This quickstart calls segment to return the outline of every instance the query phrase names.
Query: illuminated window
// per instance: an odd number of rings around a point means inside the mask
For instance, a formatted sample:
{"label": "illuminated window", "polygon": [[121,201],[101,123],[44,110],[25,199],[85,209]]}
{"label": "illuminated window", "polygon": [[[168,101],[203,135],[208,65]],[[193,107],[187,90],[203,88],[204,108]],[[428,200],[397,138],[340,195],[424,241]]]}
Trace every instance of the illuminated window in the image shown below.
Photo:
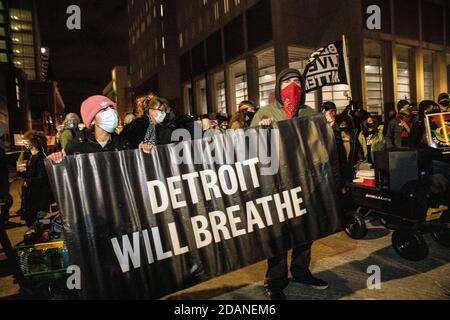
{"label": "illuminated window", "polygon": [[8,58],[6,53],[0,53],[0,62],[8,62]]}
{"label": "illuminated window", "polygon": [[165,49],[165,39],[163,35],[162,39],[161,43],[162,41],[162,49]]}
{"label": "illuminated window", "polygon": [[223,0],[224,2],[224,12],[225,14],[228,13],[229,9],[229,0]]}
{"label": "illuminated window", "polygon": [[235,0],[235,4],[237,7],[240,3],[240,0]]}
{"label": "illuminated window", "polygon": [[383,112],[384,107],[383,88],[383,70],[381,64],[381,55],[382,47],[380,42],[369,40],[365,40],[364,43],[365,78],[366,84],[366,97],[367,111],[381,115]]}
{"label": "illuminated window", "polygon": [[167,54],[163,53],[163,65],[166,65],[166,55]]}
{"label": "illuminated window", "polygon": [[410,89],[410,74],[409,67],[410,61],[409,57],[410,53],[410,49],[406,47],[401,47],[399,46],[396,51],[397,51],[397,100],[404,100],[402,99],[411,100]]}
{"label": "illuminated window", "polygon": [[206,5],[207,4],[207,0],[203,0],[203,5]]}
{"label": "illuminated window", "polygon": [[164,15],[164,11],[163,4],[161,4],[160,7],[161,13],[161,17],[165,16]]}

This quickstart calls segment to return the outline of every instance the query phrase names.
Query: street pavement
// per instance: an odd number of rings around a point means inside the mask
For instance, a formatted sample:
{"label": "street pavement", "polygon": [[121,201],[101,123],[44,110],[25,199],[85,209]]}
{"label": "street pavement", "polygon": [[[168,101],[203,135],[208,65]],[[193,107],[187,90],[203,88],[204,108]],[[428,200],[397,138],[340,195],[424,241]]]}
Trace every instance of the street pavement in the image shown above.
{"label": "street pavement", "polygon": [[[404,260],[397,255],[391,245],[391,232],[373,221],[369,223],[370,229],[366,239],[358,241],[350,239],[345,233],[340,233],[314,243],[311,269],[315,275],[327,281],[330,285],[329,289],[321,291],[308,288],[292,282],[285,291],[288,300],[430,300],[450,300],[450,250],[439,246],[427,235],[426,240],[430,247],[430,253],[427,259],[419,262],[412,262]],[[166,300],[266,300],[263,287],[263,282],[266,269],[266,263],[262,262],[228,274],[164,298]],[[19,287],[15,284],[6,263],[6,257],[0,247],[0,299],[23,299],[19,294]],[[7,231],[13,245],[21,241],[27,229],[22,223],[18,217],[12,217],[13,227]],[[369,289],[367,285],[368,279],[374,273],[370,272],[373,267],[379,267],[381,281],[379,289]],[[20,208],[19,194],[20,180],[12,182],[12,190],[14,198],[14,205],[10,212],[16,212]]]}

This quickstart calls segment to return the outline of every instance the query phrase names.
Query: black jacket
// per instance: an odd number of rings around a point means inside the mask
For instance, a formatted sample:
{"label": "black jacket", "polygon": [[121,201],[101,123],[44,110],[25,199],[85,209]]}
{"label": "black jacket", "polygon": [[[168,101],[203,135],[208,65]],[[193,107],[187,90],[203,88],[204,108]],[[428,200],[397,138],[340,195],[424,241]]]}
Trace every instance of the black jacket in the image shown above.
{"label": "black jacket", "polygon": [[54,201],[48,177],[44,163],[46,156],[41,152],[37,153],[39,154],[31,156],[28,162],[26,171],[18,174],[18,176],[24,179],[27,185],[24,209],[29,213],[35,213],[40,211],[47,212],[49,207]]}
{"label": "black jacket", "polygon": [[142,143],[145,137],[146,132],[150,123],[149,122],[148,117],[145,116],[134,119],[130,124],[126,125],[120,135],[128,140],[135,149],[139,148],[140,143]]}
{"label": "black jacket", "polygon": [[94,129],[85,129],[78,134],[72,141],[70,141],[65,150],[67,155],[82,154],[113,151],[120,151],[133,149],[133,148],[129,141],[125,137],[117,135],[114,132],[111,136],[111,140],[103,148],[96,140],[94,134]]}
{"label": "black jacket", "polygon": [[[190,134],[192,139],[194,139],[195,127],[195,122],[193,118],[185,115],[178,116],[170,114],[168,120],[161,124],[156,126],[156,135],[157,145],[165,145],[177,142],[172,140],[172,133],[178,129],[186,129]],[[136,119],[125,127],[120,135],[124,137],[132,144],[135,149],[139,147],[139,144],[143,142],[148,128],[150,124],[148,117],[143,117]]]}
{"label": "black jacket", "polygon": [[3,198],[9,195],[9,174],[7,158],[4,150],[1,146],[0,149],[0,198]]}

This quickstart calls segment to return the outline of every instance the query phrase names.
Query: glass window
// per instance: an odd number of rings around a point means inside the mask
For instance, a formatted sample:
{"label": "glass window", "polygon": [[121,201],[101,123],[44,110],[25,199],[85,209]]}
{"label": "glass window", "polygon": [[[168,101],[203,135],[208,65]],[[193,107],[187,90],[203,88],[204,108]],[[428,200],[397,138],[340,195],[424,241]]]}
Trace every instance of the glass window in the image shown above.
{"label": "glass window", "polygon": [[224,79],[224,71],[214,74],[213,79],[215,85],[217,104],[217,111],[219,114],[223,114],[227,113],[226,102],[225,84]]}
{"label": "glass window", "polygon": [[367,111],[375,114],[382,115],[384,102],[383,97],[383,72],[381,64],[381,43],[374,41],[368,40],[364,40],[364,51],[365,55],[364,59],[365,63],[366,98]]}
{"label": "glass window", "polygon": [[5,49],[3,50],[7,49],[6,45],[6,41],[4,40],[0,40],[0,49]]}
{"label": "glass window", "polygon": [[434,100],[434,88],[433,69],[433,53],[430,51],[424,51],[424,96],[425,100]]}
{"label": "glass window", "polygon": [[243,100],[248,100],[247,82],[247,78],[245,73],[244,75],[237,76],[235,79],[236,101],[236,106],[238,106],[240,102],[245,101]]}
{"label": "glass window", "polygon": [[0,23],[4,24],[5,23],[5,19],[3,14],[0,14]]}
{"label": "glass window", "polygon": [[6,36],[5,28],[4,27],[0,27],[0,36]]}
{"label": "glass window", "polygon": [[410,70],[409,66],[410,62],[410,49],[407,47],[402,47],[400,46],[396,48],[397,54],[397,101],[405,99],[406,100],[411,100],[410,81]]}
{"label": "glass window", "polygon": [[8,62],[8,57],[6,53],[0,53],[0,62]]}
{"label": "glass window", "polygon": [[264,107],[268,105],[273,102],[272,99],[274,99],[274,94],[276,82],[275,66],[272,66],[259,70],[259,80],[260,102],[260,107]]}

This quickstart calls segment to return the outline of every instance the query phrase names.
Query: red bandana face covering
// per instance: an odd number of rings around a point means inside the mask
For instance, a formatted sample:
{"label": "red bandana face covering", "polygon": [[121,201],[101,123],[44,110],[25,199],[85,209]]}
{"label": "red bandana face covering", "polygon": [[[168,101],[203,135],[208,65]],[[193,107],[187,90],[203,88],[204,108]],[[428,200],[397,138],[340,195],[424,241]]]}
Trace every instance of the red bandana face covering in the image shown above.
{"label": "red bandana face covering", "polygon": [[284,106],[284,110],[286,114],[287,119],[291,119],[295,117],[297,115],[299,108],[299,104],[301,101],[302,92],[302,88],[297,85],[298,84],[292,83],[290,85],[285,88],[281,91],[281,98]]}

